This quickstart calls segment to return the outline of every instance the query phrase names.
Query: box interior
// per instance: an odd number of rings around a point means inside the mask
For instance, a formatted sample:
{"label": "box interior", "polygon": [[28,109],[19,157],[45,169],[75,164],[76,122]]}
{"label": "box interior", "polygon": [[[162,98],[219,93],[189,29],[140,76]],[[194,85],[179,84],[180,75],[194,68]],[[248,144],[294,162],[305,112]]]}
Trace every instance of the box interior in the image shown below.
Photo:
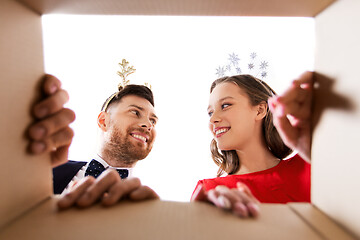
{"label": "box interior", "polygon": [[[0,226],[4,228],[18,218],[15,222],[26,221],[27,211],[40,211],[50,200],[52,189],[51,168],[48,156],[33,157],[26,153],[26,140],[24,136],[24,130],[32,120],[29,107],[33,101],[39,97],[36,93],[44,71],[41,29],[41,15],[55,13],[78,14],[123,14],[156,15],[239,16],[306,16],[315,17],[317,43],[315,57],[315,69],[317,73],[317,86],[314,107],[315,111],[314,120],[312,158],[312,199],[314,205],[347,231],[355,236],[360,237],[360,208],[355,207],[359,201],[360,177],[357,170],[360,165],[356,158],[358,152],[359,132],[359,95],[357,91],[360,87],[357,77],[357,59],[360,54],[360,35],[357,25],[360,21],[357,11],[360,5],[357,0],[328,1],[324,0],[281,0],[263,1],[259,0],[249,1],[222,1],[218,0],[208,1],[159,1],[117,1],[105,0],[101,1],[61,0],[2,0],[0,11],[0,63],[1,95],[3,115],[1,119],[1,141],[2,163],[6,165],[7,171],[1,175]],[[76,219],[80,216],[73,210],[70,214]],[[58,219],[52,215],[48,219]],[[38,203],[40,207],[34,208]]]}

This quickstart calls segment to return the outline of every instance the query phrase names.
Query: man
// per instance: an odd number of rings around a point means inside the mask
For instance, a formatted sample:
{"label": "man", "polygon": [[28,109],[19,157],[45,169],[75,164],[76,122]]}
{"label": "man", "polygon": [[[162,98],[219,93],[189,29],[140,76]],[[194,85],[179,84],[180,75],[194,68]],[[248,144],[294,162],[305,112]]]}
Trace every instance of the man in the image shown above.
{"label": "man", "polygon": [[58,167],[54,168],[54,194],[61,194],[65,188],[69,189],[74,183],[89,175],[97,178],[106,168],[113,168],[119,173],[122,179],[129,177],[137,161],[145,158],[151,150],[156,136],[155,126],[157,121],[157,117],[154,112],[154,102],[153,95],[150,89],[142,85],[126,85],[106,100],[98,117],[98,124],[101,134],[99,153],[89,163],[72,161]]}
{"label": "man", "polygon": [[[97,175],[86,174],[86,170],[90,164],[80,163],[71,162],[64,165],[59,165],[67,161],[68,149],[73,136],[73,132],[68,125],[76,118],[72,110],[62,108],[68,99],[68,94],[61,87],[60,81],[53,76],[46,75],[43,85],[44,93],[49,97],[35,105],[33,111],[39,121],[29,128],[30,146],[30,151],[36,154],[43,152],[51,152],[53,166],[59,166],[54,169],[54,185],[58,192],[63,190],[58,188],[59,184],[65,187],[72,178],[71,174],[75,175],[73,183],[76,183],[75,190],[64,196],[59,202],[59,207],[65,208],[75,204],[81,207],[89,206],[102,197],[103,205],[111,205],[116,203],[121,197],[126,196],[134,200],[138,200],[150,198],[159,198],[152,189],[142,186],[138,178],[130,178],[122,181],[120,175],[114,168],[121,167],[130,168],[134,167],[137,161],[146,157],[151,150],[156,135],[155,126],[157,118],[154,112],[154,103],[151,90],[144,86],[129,85],[109,98],[105,103],[101,112],[98,117],[98,124],[101,131],[102,142],[97,159],[106,169],[96,181]],[[64,179],[63,175],[67,175]]]}

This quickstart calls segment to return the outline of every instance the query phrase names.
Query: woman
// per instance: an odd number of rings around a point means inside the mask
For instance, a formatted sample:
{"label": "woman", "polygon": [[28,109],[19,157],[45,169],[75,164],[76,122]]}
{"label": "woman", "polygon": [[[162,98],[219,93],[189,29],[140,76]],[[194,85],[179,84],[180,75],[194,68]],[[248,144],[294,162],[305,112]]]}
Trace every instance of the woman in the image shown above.
{"label": "woman", "polygon": [[[209,127],[214,136],[211,146],[212,157],[215,163],[219,166],[218,177],[213,179],[206,179],[199,181],[191,200],[209,201],[221,208],[230,209],[236,214],[243,217],[258,215],[258,202],[267,203],[310,202],[310,164],[302,159],[310,160],[310,134],[309,121],[311,100],[310,96],[311,90],[311,73],[305,73],[298,81],[294,81],[292,85],[282,97],[274,97],[275,93],[266,83],[249,75],[240,75],[221,78],[212,83],[208,111],[210,118]],[[282,160],[291,153],[292,149],[297,151],[303,156],[296,155],[286,160]],[[273,123],[273,113],[275,124],[279,130],[279,134]],[[228,175],[224,177],[220,177],[225,171]]]}

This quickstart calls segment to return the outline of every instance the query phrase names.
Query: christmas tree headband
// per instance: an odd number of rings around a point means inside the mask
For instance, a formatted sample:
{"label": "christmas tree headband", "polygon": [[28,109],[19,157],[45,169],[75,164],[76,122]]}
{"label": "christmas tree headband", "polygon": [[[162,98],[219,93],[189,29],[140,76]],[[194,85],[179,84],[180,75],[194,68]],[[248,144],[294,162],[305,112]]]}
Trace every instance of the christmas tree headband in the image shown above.
{"label": "christmas tree headband", "polygon": [[[105,102],[102,107],[102,110],[100,111],[106,111],[110,103],[118,94],[121,91],[128,85],[130,84],[130,82],[127,78],[130,74],[134,73],[136,70],[133,66],[129,66],[129,62],[125,60],[124,58],[120,64],[119,62],[119,65],[121,69],[121,71],[117,71],[117,74],[121,77],[121,81],[118,85],[118,91],[112,94]],[[147,83],[143,84],[150,89],[151,89],[151,85]]]}

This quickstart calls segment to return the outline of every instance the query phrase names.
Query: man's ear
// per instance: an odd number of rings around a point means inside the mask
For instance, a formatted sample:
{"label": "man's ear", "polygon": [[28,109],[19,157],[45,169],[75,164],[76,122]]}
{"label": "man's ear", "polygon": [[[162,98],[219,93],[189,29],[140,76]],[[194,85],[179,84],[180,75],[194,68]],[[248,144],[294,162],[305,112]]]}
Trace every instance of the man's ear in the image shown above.
{"label": "man's ear", "polygon": [[109,118],[109,114],[105,112],[102,111],[98,116],[97,121],[99,128],[104,132],[106,132],[108,128],[108,123],[107,119]]}
{"label": "man's ear", "polygon": [[267,103],[264,101],[262,102],[256,106],[257,108],[257,113],[256,120],[261,120],[266,116],[268,107]]}

